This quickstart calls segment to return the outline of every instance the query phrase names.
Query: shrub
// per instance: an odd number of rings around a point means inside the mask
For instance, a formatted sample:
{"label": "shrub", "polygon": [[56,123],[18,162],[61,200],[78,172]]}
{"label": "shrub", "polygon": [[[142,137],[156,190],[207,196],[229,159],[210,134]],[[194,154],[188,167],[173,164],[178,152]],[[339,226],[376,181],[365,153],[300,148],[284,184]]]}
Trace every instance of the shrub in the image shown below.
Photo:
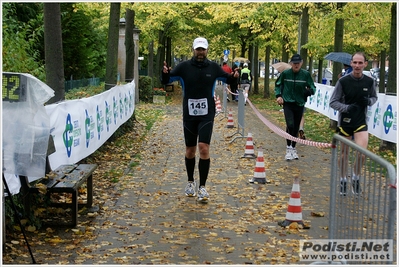
{"label": "shrub", "polygon": [[152,101],[153,95],[153,91],[152,78],[148,76],[139,76],[139,100],[147,103]]}
{"label": "shrub", "polygon": [[167,95],[166,91],[162,88],[153,88],[153,95],[167,96],[165,95]]}

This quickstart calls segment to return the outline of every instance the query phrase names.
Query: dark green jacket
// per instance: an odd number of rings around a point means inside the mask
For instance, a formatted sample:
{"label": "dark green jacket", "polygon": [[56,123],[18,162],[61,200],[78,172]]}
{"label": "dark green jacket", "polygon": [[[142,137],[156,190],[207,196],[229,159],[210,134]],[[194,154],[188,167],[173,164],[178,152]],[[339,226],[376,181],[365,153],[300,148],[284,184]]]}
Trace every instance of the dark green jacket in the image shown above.
{"label": "dark green jacket", "polygon": [[[291,68],[282,72],[278,78],[275,83],[275,94],[276,98],[281,96],[285,102],[295,103],[300,106],[304,106],[309,95],[314,95],[316,91],[316,88],[310,73],[305,70],[301,69],[295,74]],[[305,89],[309,87],[309,90]]]}

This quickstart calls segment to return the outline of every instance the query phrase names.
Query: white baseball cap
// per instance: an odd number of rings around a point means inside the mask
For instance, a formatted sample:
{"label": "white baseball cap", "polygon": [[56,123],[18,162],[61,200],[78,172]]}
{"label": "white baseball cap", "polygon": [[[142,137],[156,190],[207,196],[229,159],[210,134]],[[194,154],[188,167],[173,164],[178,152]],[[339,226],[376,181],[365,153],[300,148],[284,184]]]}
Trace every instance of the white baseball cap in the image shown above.
{"label": "white baseball cap", "polygon": [[206,49],[208,48],[208,42],[205,38],[201,37],[199,37],[195,39],[193,43],[193,49],[196,49],[200,47]]}

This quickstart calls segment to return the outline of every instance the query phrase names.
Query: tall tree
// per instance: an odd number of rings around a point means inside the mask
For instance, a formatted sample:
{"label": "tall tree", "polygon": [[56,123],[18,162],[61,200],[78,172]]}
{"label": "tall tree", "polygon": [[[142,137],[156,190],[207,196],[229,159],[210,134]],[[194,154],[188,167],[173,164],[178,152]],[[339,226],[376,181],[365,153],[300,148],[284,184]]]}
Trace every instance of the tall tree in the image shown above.
{"label": "tall tree", "polygon": [[[341,52],[343,51],[343,47],[344,27],[344,19],[342,18],[337,18],[335,22],[334,46],[334,51],[337,52]],[[332,81],[333,85],[335,85],[338,79],[338,75],[342,70],[342,63],[338,62],[334,62],[333,65],[333,72],[334,76],[332,77]],[[342,12],[342,10],[345,5],[345,3],[337,3],[337,10],[338,12]]]}
{"label": "tall tree", "polygon": [[[341,52],[343,48],[344,22],[344,19],[342,18],[338,18],[335,20],[335,24],[334,45],[334,51],[339,52]],[[334,62],[333,65],[333,74],[335,74],[340,73],[342,68],[341,67],[342,64],[338,62]],[[335,129],[337,128],[337,121],[330,119],[330,128]],[[337,3],[337,12],[342,11],[343,6],[344,8],[345,3]],[[335,75],[331,78],[334,85],[337,81],[339,76]]]}
{"label": "tall tree", "polygon": [[105,84],[105,90],[109,89],[116,85],[117,79],[117,69],[118,47],[119,32],[120,10],[120,3],[110,3],[110,12],[108,34],[107,57],[106,65]]}
{"label": "tall tree", "polygon": [[135,13],[133,9],[127,8],[125,17],[126,21],[125,39],[126,55],[125,77],[125,82],[131,82],[134,78],[134,68],[138,66],[134,66],[134,49],[133,32],[134,26],[135,28],[134,21]]}
{"label": "tall tree", "polygon": [[392,3],[391,10],[391,18],[390,37],[389,60],[388,80],[387,83],[387,94],[397,95],[397,72],[396,68],[397,64],[397,43],[396,45],[397,37],[397,23],[396,25],[397,17],[397,3],[395,2],[396,3]]}
{"label": "tall tree", "polygon": [[[397,62],[396,58],[397,54],[397,47],[396,43],[397,37],[397,23],[396,25],[397,17],[397,3],[392,3],[391,10],[391,20],[390,39],[389,62],[389,66],[387,86],[387,94],[393,95],[397,95],[396,80],[396,76],[397,72],[396,67]],[[380,149],[392,150],[396,150],[396,144],[394,143],[382,140],[380,145]],[[387,124],[392,124],[393,116],[386,122]],[[384,82],[382,79],[380,82]]]}
{"label": "tall tree", "polygon": [[305,6],[302,11],[301,18],[300,22],[301,20],[300,28],[301,26],[300,35],[300,54],[303,60],[303,63],[302,68],[306,70],[306,69],[308,65],[308,51],[306,48],[302,47],[308,43],[309,22],[309,7]]}
{"label": "tall tree", "polygon": [[270,93],[270,89],[269,84],[270,84],[269,71],[270,53],[271,47],[270,45],[266,45],[265,58],[265,70],[264,87],[264,92],[263,97],[265,98],[269,98],[271,97]]}
{"label": "tall tree", "polygon": [[51,87],[55,92],[55,96],[48,101],[48,103],[54,103],[65,99],[64,77],[63,54],[62,37],[61,20],[60,3],[44,3],[44,32],[45,54],[45,59],[46,81],[47,85]]}
{"label": "tall tree", "polygon": [[148,62],[148,67],[147,65],[148,75],[149,77],[153,77],[154,71],[154,51],[153,47],[154,43],[155,42],[151,41],[149,43],[148,51],[149,49]]}

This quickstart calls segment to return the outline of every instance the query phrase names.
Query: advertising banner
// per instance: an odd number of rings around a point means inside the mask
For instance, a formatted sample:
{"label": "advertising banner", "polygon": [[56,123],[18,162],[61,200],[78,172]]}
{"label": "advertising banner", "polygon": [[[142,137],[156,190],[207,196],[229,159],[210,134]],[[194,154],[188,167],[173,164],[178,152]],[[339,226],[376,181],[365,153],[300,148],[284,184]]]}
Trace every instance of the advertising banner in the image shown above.
{"label": "advertising banner", "polygon": [[[368,129],[369,133],[383,140],[395,143],[397,143],[397,97],[378,93],[378,101],[372,106],[368,108],[366,121],[367,119]],[[335,110],[329,107],[329,100],[335,87],[323,84],[315,83],[317,89],[315,95],[309,97],[305,107],[316,111],[336,121],[338,120],[338,111]]]}
{"label": "advertising banner", "polygon": [[130,84],[118,85],[100,94],[87,98],[75,100],[69,100],[58,104],[54,104],[46,106],[46,110],[50,117],[50,133],[54,140],[56,152],[49,156],[51,168],[54,169],[64,164],[71,164],[76,163],[85,158],[94,152],[125,122],[132,116],[135,108],[135,85],[133,80]]}

